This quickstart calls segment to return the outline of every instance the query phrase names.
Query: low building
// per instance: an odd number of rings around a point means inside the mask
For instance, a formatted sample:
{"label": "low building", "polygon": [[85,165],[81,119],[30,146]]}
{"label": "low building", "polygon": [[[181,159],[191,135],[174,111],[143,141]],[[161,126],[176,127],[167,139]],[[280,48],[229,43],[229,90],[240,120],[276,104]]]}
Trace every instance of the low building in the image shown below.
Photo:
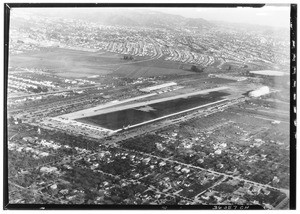
{"label": "low building", "polygon": [[170,86],[175,86],[178,84],[174,82],[168,82],[170,83],[159,84],[161,85],[156,85],[144,88],[141,88],[140,91],[149,93],[149,92],[158,90],[163,88],[172,87]]}
{"label": "low building", "polygon": [[256,90],[254,90],[250,92],[249,91],[249,95],[248,93],[249,97],[259,97],[270,93],[270,90],[268,86],[264,86]]}
{"label": "low building", "polygon": [[270,70],[261,70],[257,71],[250,71],[249,73],[257,75],[266,76],[281,76],[288,75],[288,73],[280,71]]}

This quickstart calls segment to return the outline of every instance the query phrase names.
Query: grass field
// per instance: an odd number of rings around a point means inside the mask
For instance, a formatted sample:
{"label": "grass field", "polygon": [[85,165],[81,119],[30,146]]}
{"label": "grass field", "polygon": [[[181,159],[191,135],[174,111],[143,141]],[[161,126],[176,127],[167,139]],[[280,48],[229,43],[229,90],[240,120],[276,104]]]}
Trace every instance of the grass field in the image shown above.
{"label": "grass field", "polygon": [[179,69],[179,63],[166,62],[161,60],[139,57],[134,60],[130,61],[122,59],[123,55],[107,52],[100,51],[98,52],[90,52],[58,48],[45,48],[42,50],[24,54],[12,55],[9,58],[9,66],[14,67],[36,68],[41,69],[48,69],[55,74],[63,77],[72,78],[82,78],[94,75],[105,75],[109,74],[116,76],[134,78],[143,77],[171,75],[183,75],[194,74],[191,72]]}
{"label": "grass field", "polygon": [[60,76],[69,77],[75,77],[75,78],[98,74],[103,75],[110,73],[114,68],[112,67],[108,68],[104,68],[100,65],[106,64],[119,63],[122,61],[117,55],[112,54],[94,53],[75,50],[62,49],[58,48],[52,48],[50,49],[45,49],[41,51],[34,52],[27,54],[23,54],[11,56],[9,62],[9,66],[16,67],[38,68],[43,69],[49,69],[54,73]]}
{"label": "grass field", "polygon": [[[119,69],[118,70],[113,72],[113,74],[119,76],[124,77],[135,78],[142,77],[147,77],[165,75],[184,75],[192,73],[192,72],[185,71],[178,69],[167,68],[155,67],[157,66],[154,61],[153,63],[153,67],[151,66],[144,66],[135,64],[129,65],[124,65]],[[143,63],[139,63],[137,64],[141,64]]]}

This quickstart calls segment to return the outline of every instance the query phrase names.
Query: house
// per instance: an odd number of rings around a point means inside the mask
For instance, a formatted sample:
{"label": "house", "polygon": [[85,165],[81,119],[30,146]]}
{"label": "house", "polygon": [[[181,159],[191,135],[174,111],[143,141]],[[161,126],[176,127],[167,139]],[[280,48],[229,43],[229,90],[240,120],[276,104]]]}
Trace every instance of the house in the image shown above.
{"label": "house", "polygon": [[108,186],[109,184],[109,182],[105,181],[103,182],[103,186]]}
{"label": "house", "polygon": [[58,192],[64,195],[68,194],[69,190],[67,189],[63,189]]}
{"label": "house", "polygon": [[50,188],[51,194],[56,195],[58,192],[58,186],[55,184],[51,185]]}
{"label": "house", "polygon": [[234,195],[233,197],[232,195],[231,202],[236,203],[240,198],[238,195]]}
{"label": "house", "polygon": [[47,152],[43,152],[39,154],[41,155],[40,156],[44,157],[49,156],[49,153]]}
{"label": "house", "polygon": [[67,156],[63,158],[62,163],[64,164],[72,162],[71,161],[71,157],[69,156]]}
{"label": "house", "polygon": [[234,194],[238,195],[243,196],[247,193],[247,189],[242,187],[239,188],[239,189],[234,192]]}
{"label": "house", "polygon": [[227,182],[227,183],[233,186],[235,186],[239,184],[241,182],[237,179],[232,179],[228,181]]}
{"label": "house", "polygon": [[257,186],[253,186],[252,191],[254,194],[259,194],[261,190],[261,187]]}
{"label": "house", "polygon": [[92,170],[96,169],[99,165],[99,163],[94,163],[91,167]]}
{"label": "house", "polygon": [[161,167],[166,165],[166,162],[163,161],[159,163],[160,168]]}
{"label": "house", "polygon": [[197,164],[198,163],[200,164],[204,162],[204,159],[201,159],[201,158],[197,160]]}
{"label": "house", "polygon": [[190,171],[191,170],[187,168],[184,168],[180,170],[185,173],[189,173]]}
{"label": "house", "polygon": [[263,194],[268,195],[270,194],[270,191],[266,189],[262,189]]}
{"label": "house", "polygon": [[209,199],[209,198],[214,196],[217,192],[215,191],[208,191],[202,196],[200,197],[204,199],[207,200]]}
{"label": "house", "polygon": [[170,181],[170,179],[171,178],[167,177],[162,178],[166,181]]}
{"label": "house", "polygon": [[239,198],[236,203],[236,204],[241,205],[246,204],[247,201],[245,199]]}
{"label": "house", "polygon": [[221,169],[225,166],[224,165],[220,163],[216,165],[219,169]]}
{"label": "house", "polygon": [[277,183],[281,180],[276,176],[275,175],[272,181],[275,183]]}
{"label": "house", "polygon": [[250,183],[249,183],[245,183],[244,186],[244,188],[248,189],[249,191],[252,186]]}
{"label": "house", "polygon": [[173,168],[177,171],[181,169],[181,167],[182,166],[178,165]]}
{"label": "house", "polygon": [[35,139],[31,137],[23,137],[22,139],[27,142],[32,143],[34,143]]}
{"label": "house", "polygon": [[141,161],[145,164],[148,164],[150,162],[151,158],[149,157],[142,160],[144,161]]}
{"label": "house", "polygon": [[66,165],[62,165],[67,169],[73,169],[70,165],[64,164]]}
{"label": "house", "polygon": [[233,170],[233,175],[236,176],[240,174],[238,170],[235,168],[234,172]]}
{"label": "house", "polygon": [[25,150],[26,152],[31,151],[29,152],[34,152],[34,149],[30,147],[26,147]]}
{"label": "house", "polygon": [[40,172],[47,173],[52,173],[58,170],[56,167],[41,167],[40,170]]}
{"label": "house", "polygon": [[214,153],[218,155],[220,155],[222,152],[223,151],[219,149],[214,152]]}
{"label": "house", "polygon": [[226,143],[222,143],[221,145],[220,143],[220,147],[225,148],[227,147],[227,144]]}
{"label": "house", "polygon": [[140,177],[140,174],[139,173],[135,173],[132,175],[136,178]]}
{"label": "house", "polygon": [[269,204],[263,203],[264,207],[268,209],[274,209],[274,207],[273,206]]}
{"label": "house", "polygon": [[254,201],[251,201],[251,203],[256,205],[260,205],[259,201],[255,200],[252,200]]}
{"label": "house", "polygon": [[217,203],[221,203],[223,200],[223,198],[218,196],[214,195],[214,197],[217,201]]}
{"label": "house", "polygon": [[215,179],[215,175],[211,174],[208,174],[207,177],[208,180],[212,180]]}

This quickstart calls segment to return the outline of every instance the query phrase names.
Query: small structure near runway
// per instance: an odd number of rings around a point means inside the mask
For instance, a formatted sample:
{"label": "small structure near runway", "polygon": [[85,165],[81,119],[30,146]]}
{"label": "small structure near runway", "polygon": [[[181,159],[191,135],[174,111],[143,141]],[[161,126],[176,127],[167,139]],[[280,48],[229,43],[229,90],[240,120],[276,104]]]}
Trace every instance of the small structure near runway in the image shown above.
{"label": "small structure near runway", "polygon": [[161,85],[156,85],[144,88],[141,88],[140,91],[148,93],[152,91],[155,91],[160,89],[169,87],[174,86],[178,85],[177,84],[176,82],[168,82],[170,83],[159,84]]}
{"label": "small structure near runway", "polygon": [[250,71],[249,73],[257,75],[266,76],[281,76],[288,75],[288,73],[280,71],[270,70],[261,70],[257,71]]}
{"label": "small structure near runway", "polygon": [[250,92],[249,93],[249,97],[259,97],[270,93],[270,90],[268,86],[264,86],[256,90],[254,90]]}

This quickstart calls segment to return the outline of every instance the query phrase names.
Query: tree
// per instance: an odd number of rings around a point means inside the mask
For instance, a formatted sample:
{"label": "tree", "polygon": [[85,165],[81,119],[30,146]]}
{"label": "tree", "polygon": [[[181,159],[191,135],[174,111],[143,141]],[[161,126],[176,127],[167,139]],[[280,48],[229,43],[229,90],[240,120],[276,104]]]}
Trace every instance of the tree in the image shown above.
{"label": "tree", "polygon": [[125,55],[123,57],[124,60],[133,60],[134,59],[133,56],[129,56]]}
{"label": "tree", "polygon": [[191,67],[191,71],[196,72],[198,72],[199,73],[204,71],[204,68],[198,68],[197,66],[193,65]]}
{"label": "tree", "polygon": [[14,117],[12,116],[10,116],[8,120],[9,125],[10,124],[13,124],[14,122]]}
{"label": "tree", "polygon": [[194,65],[191,66],[191,71],[196,71],[197,69],[198,68]]}

